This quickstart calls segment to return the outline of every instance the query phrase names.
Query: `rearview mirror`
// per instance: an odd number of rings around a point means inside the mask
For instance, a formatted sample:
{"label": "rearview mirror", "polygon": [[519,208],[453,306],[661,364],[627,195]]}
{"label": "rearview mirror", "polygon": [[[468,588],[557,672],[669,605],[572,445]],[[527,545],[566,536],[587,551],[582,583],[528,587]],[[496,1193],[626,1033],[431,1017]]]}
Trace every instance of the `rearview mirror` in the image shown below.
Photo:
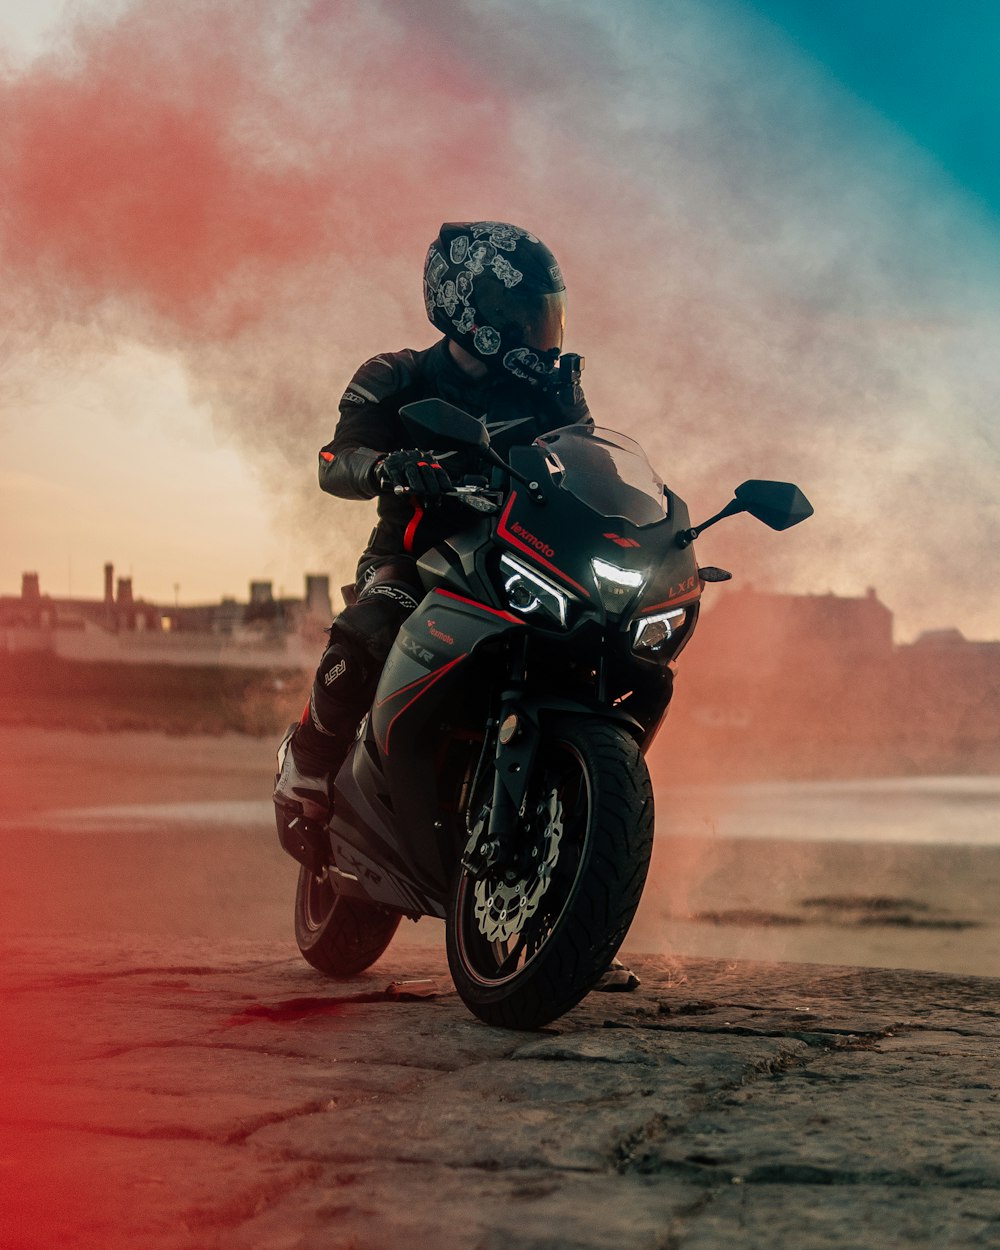
{"label": "rearview mirror", "polygon": [[486,450],[490,444],[489,434],[481,421],[460,409],[440,399],[431,398],[404,405],[399,412],[407,432],[415,439],[415,445],[420,446],[426,442],[436,451],[459,450],[471,447]]}
{"label": "rearview mirror", "polygon": [[813,515],[812,505],[798,487],[791,483],[760,480],[753,480],[742,483],[733,493],[741,508],[774,530],[782,531],[795,525]]}
{"label": "rearview mirror", "polygon": [[807,498],[794,484],[763,480],[750,480],[737,487],[733,499],[717,514],[698,526],[680,531],[675,538],[676,545],[684,549],[705,530],[724,518],[746,512],[775,530],[784,530],[808,518],[814,511]]}

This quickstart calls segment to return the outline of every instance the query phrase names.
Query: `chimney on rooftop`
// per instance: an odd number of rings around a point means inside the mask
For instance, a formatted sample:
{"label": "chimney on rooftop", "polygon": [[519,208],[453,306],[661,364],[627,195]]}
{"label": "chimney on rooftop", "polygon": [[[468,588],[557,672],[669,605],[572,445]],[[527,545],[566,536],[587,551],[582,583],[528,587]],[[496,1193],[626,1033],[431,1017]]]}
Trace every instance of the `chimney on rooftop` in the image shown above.
{"label": "chimney on rooftop", "polygon": [[25,601],[36,603],[40,600],[40,589],[39,576],[37,572],[26,572],[22,574],[22,583],[21,598]]}
{"label": "chimney on rooftop", "polygon": [[131,577],[118,577],[115,607],[117,611],[116,616],[117,628],[130,631],[136,628],[136,620]]}
{"label": "chimney on rooftop", "polygon": [[307,612],[323,620],[331,620],[333,615],[330,595],[329,575],[306,574],[305,579],[305,604]]}

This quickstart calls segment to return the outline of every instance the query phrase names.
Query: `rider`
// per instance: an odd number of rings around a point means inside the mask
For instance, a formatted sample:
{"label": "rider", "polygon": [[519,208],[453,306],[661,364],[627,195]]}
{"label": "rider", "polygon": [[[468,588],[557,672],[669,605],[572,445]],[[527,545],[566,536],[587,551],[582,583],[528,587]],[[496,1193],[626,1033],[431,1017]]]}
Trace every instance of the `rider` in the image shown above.
{"label": "rider", "polygon": [[340,767],[359,721],[371,703],[379,676],[399,628],[424,595],[415,559],[469,521],[469,512],[445,497],[455,475],[468,470],[459,457],[413,448],[398,414],[403,404],[437,397],[483,420],[499,453],[552,429],[577,422],[593,424],[577,378],[564,382],[555,364],[562,348],[566,299],[565,286],[555,257],[536,236],[509,223],[485,222],[445,223],[429,249],[424,268],[424,297],[429,320],[445,337],[429,349],[378,354],[361,366],[343,394],[335,437],[318,453],[321,489],[345,499],[378,498],[378,521],[357,566],[356,599],[333,621],[303,718],[279,747],[279,775],[274,793],[275,803],[314,821],[323,821],[330,811],[329,778]]}

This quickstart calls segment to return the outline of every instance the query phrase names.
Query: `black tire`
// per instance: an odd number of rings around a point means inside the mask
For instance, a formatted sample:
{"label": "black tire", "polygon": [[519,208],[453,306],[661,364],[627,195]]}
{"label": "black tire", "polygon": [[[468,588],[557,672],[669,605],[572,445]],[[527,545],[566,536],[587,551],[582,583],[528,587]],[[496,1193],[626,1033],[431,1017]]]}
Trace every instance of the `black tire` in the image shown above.
{"label": "black tire", "polygon": [[[477,901],[475,879],[462,870],[453,884],[446,923],[447,953],[457,991],[470,1010],[488,1024],[514,1029],[538,1029],[573,1008],[601,978],[624,939],[636,911],[647,874],[653,839],[653,795],[647,768],[636,742],[621,728],[593,718],[554,721],[544,732],[528,793],[527,815],[536,812],[535,827],[522,830],[525,842],[537,844],[540,851],[515,887],[500,879],[483,881]],[[502,892],[521,889],[538,908],[515,934],[497,939],[508,911],[491,911]],[[551,864],[549,880],[538,902],[534,898],[541,876],[536,865],[548,854]],[[553,857],[551,840],[561,825]]]}
{"label": "black tire", "polygon": [[304,867],[300,867],[294,912],[296,941],[303,957],[317,970],[331,977],[344,978],[359,974],[373,964],[386,950],[400,923],[401,914],[388,908],[339,895],[326,877],[320,879]]}

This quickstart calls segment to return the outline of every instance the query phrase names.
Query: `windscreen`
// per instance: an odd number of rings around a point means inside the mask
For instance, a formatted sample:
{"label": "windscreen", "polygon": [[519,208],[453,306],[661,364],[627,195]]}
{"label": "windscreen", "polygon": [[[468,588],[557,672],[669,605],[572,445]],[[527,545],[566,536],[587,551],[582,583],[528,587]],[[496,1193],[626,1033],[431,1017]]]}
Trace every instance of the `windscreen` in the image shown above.
{"label": "windscreen", "polygon": [[612,430],[575,425],[557,429],[538,438],[535,443],[544,449],[549,472],[559,485],[604,517],[623,519],[637,526],[648,526],[663,520],[668,514],[668,500],[662,482],[653,469],[641,447],[631,439]]}

